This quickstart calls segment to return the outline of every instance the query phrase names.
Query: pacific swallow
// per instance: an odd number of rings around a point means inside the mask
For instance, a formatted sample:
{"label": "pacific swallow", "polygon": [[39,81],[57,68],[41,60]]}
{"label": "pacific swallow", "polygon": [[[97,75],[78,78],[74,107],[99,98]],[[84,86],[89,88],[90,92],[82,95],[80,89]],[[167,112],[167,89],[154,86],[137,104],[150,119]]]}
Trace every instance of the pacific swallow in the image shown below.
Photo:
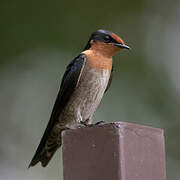
{"label": "pacific swallow", "polygon": [[88,125],[92,123],[92,117],[98,106],[104,94],[110,86],[112,79],[113,69],[113,65],[112,56],[118,51],[124,49],[130,49],[119,36],[109,31],[103,30],[97,30],[91,34],[90,38],[87,44],[82,52],[78,56],[73,59],[67,67],[61,82],[60,89],[55,102],[50,119],[40,143],[32,160],[29,165],[29,167],[36,165],[40,161],[43,167],[46,167],[53,155],[56,151],[61,145],[61,134],[63,130],[68,129],[76,128],[80,123]]}

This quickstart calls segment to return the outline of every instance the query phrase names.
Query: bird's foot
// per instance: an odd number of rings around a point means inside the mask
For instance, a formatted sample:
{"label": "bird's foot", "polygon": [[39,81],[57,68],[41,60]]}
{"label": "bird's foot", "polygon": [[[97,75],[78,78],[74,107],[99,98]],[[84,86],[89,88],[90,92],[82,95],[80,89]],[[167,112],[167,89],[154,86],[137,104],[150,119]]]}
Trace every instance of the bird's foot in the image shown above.
{"label": "bird's foot", "polygon": [[101,120],[103,121],[99,121],[94,124],[95,125],[100,125],[105,124],[105,121]]}
{"label": "bird's foot", "polygon": [[77,123],[79,124],[74,125],[72,129],[82,128],[86,126],[85,125],[81,123]]}
{"label": "bird's foot", "polygon": [[87,125],[88,127],[88,125],[87,121],[80,121],[80,125],[82,125],[86,127]]}
{"label": "bird's foot", "polygon": [[98,125],[104,124],[106,122],[102,121],[99,121],[93,124],[94,123],[89,124],[89,123],[86,122],[88,121],[81,121],[80,124],[84,125],[86,127],[92,127]]}

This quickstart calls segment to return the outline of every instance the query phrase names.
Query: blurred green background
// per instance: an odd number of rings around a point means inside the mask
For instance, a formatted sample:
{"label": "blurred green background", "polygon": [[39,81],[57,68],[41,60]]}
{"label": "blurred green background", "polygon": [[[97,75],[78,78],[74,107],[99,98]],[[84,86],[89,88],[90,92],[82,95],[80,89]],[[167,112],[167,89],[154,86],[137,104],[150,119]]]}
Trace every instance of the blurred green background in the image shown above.
{"label": "blurred green background", "polygon": [[151,0],[117,1],[113,0],[109,1],[96,0],[86,1],[60,1],[53,0],[49,1],[35,0],[28,1],[18,0],[1,0],[0,5],[0,114],[1,121],[0,132],[0,179],[12,180],[37,180],[62,179],[62,167],[61,150],[57,152],[47,168],[42,168],[38,165],[28,170],[27,167],[34,153],[47,124],[60,84],[60,82],[66,66],[84,47],[91,33],[98,29],[106,29],[114,32],[121,36],[127,44],[131,46],[132,52],[124,51],[117,54],[114,58],[115,70],[113,82],[110,89],[106,94],[102,102],[95,115],[95,120],[105,120],[106,122],[119,121],[125,121],[163,128],[166,136],[167,170],[168,179],[175,180],[179,180],[180,174],[180,109],[180,59],[180,20],[180,2],[177,0]]}

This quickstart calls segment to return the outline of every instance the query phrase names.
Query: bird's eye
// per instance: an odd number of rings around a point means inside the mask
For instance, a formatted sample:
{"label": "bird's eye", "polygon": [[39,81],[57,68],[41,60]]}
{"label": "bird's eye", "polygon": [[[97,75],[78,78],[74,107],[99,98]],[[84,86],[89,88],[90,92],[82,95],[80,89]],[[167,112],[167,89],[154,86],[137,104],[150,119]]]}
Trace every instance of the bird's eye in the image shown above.
{"label": "bird's eye", "polygon": [[105,42],[110,42],[111,39],[107,34],[104,38]]}

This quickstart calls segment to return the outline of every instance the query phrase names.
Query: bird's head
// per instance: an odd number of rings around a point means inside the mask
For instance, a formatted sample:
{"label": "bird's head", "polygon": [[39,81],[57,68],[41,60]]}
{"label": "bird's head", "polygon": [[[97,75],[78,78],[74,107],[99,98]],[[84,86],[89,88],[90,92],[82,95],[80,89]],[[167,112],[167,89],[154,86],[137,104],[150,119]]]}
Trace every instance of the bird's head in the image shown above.
{"label": "bird's head", "polygon": [[130,47],[126,45],[122,39],[117,35],[116,34],[109,31],[103,30],[97,30],[91,34],[90,38],[84,50],[92,49],[93,50],[99,51],[99,52],[104,54],[110,56],[114,55],[114,53],[122,49],[130,49]]}

